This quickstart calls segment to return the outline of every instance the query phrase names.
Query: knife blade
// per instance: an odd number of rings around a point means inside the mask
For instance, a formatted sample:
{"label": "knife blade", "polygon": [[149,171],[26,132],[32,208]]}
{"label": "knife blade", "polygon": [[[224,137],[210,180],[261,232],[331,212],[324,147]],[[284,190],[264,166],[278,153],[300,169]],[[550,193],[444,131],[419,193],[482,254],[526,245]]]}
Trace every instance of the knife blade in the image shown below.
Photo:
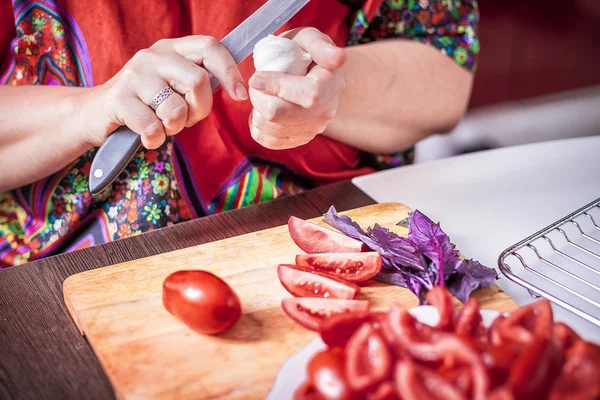
{"label": "knife blade", "polygon": [[[311,0],[269,0],[221,40],[221,43],[231,54],[238,65],[252,53],[256,43],[270,34],[274,33],[307,4]],[[92,162],[89,183],[89,189],[92,194],[98,194],[111,184],[129,163],[142,144],[140,136],[124,125],[111,134],[98,150]],[[214,92],[219,85],[217,79],[211,74],[210,79],[211,86]]]}

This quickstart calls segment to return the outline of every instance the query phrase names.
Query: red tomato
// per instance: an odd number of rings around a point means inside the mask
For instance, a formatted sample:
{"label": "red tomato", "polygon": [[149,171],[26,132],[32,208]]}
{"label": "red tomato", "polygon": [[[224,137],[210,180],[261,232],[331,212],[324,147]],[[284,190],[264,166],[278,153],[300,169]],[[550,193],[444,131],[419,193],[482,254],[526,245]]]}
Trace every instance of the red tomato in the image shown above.
{"label": "red tomato", "polygon": [[162,297],[164,308],[195,331],[205,334],[214,334],[222,332],[234,325],[241,316],[241,304],[237,295],[228,284],[210,272],[197,270],[175,272],[167,277],[163,284],[163,293]]}
{"label": "red tomato", "polygon": [[334,299],[312,298],[287,298],[282,301],[282,307],[285,313],[296,322],[309,329],[314,330],[318,330],[322,322],[333,315],[337,314],[353,312],[365,312],[369,310],[369,304],[367,300],[352,300]]}
{"label": "red tomato", "polygon": [[516,398],[529,399],[546,399],[555,379],[559,376],[564,362],[562,352],[560,348],[553,340],[538,336],[533,339],[531,343],[527,346],[511,368],[510,374],[508,380],[508,384]]}
{"label": "red tomato", "polygon": [[516,400],[510,389],[509,389],[505,387],[502,387],[492,391],[489,395],[488,400]]}
{"label": "red tomato", "polygon": [[354,299],[361,289],[356,285],[332,276],[321,274],[307,267],[291,265],[278,265],[278,276],[280,281],[287,291],[293,295],[299,297],[315,297],[345,299]]}
{"label": "red tomato", "polygon": [[580,340],[575,343],[570,350],[560,376],[556,380],[549,396],[549,400],[595,400],[600,399],[600,359],[600,347],[591,343]]}
{"label": "red tomato", "polygon": [[345,347],[348,341],[357,330],[363,324],[371,321],[371,314],[368,312],[358,312],[356,313],[346,313],[335,315],[333,315],[322,323],[320,327],[320,334],[323,341],[326,344],[330,347]]}
{"label": "red tomato", "polygon": [[363,393],[373,389],[391,375],[392,369],[392,357],[382,337],[374,329],[371,325],[367,323],[361,326],[350,339],[345,350],[346,358],[346,375],[349,384],[353,391]]}
{"label": "red tomato", "polygon": [[565,324],[560,322],[553,325],[553,336],[555,340],[559,343],[563,351],[567,352],[573,347],[575,343],[581,340],[580,336],[575,332],[571,328]]}
{"label": "red tomato", "polygon": [[351,282],[363,282],[377,275],[381,269],[382,262],[380,254],[376,252],[366,252],[362,253],[333,253],[311,254],[302,254],[296,256],[296,264],[311,267],[318,271],[329,273]]}
{"label": "red tomato", "polygon": [[[455,327],[455,333],[460,336],[479,337],[486,330],[482,325],[482,319],[479,305],[477,299],[471,298],[466,302],[456,318]],[[484,331],[482,332],[481,327]]]}
{"label": "red tomato", "polygon": [[318,353],[309,361],[308,368],[308,372],[309,382],[318,394],[325,399],[347,400],[355,398],[352,393],[349,387],[345,376],[344,367],[344,355],[342,349],[328,349]]}
{"label": "red tomato", "polygon": [[307,253],[334,253],[357,252],[363,251],[367,247],[362,242],[349,237],[341,233],[317,225],[293,216],[288,219],[288,229],[291,237],[298,247]]}
{"label": "red tomato", "polygon": [[496,331],[494,344],[498,344],[499,341],[511,341],[527,345],[536,337],[543,337],[547,338],[551,337],[552,333],[553,315],[551,306],[549,301],[545,299],[515,310],[507,317],[498,322],[497,326],[493,327]]}
{"label": "red tomato", "polygon": [[298,388],[294,394],[294,400],[320,400],[321,396],[317,393],[315,389],[311,383],[307,381]]}
{"label": "red tomato", "polygon": [[435,328],[446,331],[452,331],[454,323],[454,307],[451,295],[448,290],[440,286],[434,286],[426,295],[426,299],[428,303],[436,308],[440,316],[439,321]]}
{"label": "red tomato", "polygon": [[401,356],[405,352],[423,361],[436,361],[441,358],[437,355],[431,355],[432,347],[431,348],[435,333],[432,327],[420,323],[404,308],[397,304],[392,304],[389,309],[387,321],[381,324],[381,330],[383,335],[386,340],[393,348],[397,356]]}
{"label": "red tomato", "polygon": [[433,371],[418,365],[410,361],[407,360],[398,362],[396,366],[395,378],[396,390],[403,400],[466,400],[466,397],[455,387],[440,375]]}
{"label": "red tomato", "polygon": [[394,385],[391,381],[386,381],[379,385],[377,389],[372,392],[367,394],[366,400],[394,400],[398,399],[396,393],[396,389]]}

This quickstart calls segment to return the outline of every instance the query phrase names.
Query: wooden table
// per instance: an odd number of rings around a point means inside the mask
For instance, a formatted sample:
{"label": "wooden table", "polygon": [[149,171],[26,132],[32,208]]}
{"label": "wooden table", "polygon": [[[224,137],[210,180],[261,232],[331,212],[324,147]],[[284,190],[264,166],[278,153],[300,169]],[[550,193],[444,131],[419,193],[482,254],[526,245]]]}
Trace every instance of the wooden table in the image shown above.
{"label": "wooden table", "polygon": [[63,302],[62,283],[70,275],[84,271],[230,237],[285,224],[290,214],[303,218],[319,217],[331,205],[342,211],[375,203],[372,199],[347,181],[327,186],[292,197],[278,199],[272,202],[203,218],[152,232],[144,235],[38,261],[21,266],[0,270],[0,399],[110,399],[114,397],[110,384],[91,348],[76,328]]}

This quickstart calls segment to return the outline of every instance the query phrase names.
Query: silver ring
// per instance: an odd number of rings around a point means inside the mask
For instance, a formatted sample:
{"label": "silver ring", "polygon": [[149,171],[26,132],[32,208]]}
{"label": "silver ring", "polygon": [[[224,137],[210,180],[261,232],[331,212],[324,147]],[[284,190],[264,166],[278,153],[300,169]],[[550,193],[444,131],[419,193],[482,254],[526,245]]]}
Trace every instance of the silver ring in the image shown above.
{"label": "silver ring", "polygon": [[163,101],[167,99],[170,95],[174,93],[174,92],[171,88],[167,86],[158,92],[153,99],[150,104],[150,106],[155,112],[157,109]]}

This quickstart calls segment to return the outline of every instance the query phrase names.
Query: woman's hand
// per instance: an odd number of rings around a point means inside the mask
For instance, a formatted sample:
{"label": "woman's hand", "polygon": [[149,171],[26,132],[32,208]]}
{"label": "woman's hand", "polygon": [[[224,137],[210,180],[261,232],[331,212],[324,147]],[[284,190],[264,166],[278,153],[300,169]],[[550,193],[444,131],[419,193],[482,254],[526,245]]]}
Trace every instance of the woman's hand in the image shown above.
{"label": "woman's hand", "polygon": [[[146,148],[153,149],[163,144],[167,136],[173,135],[207,117],[212,107],[213,100],[208,71],[216,77],[223,88],[233,100],[242,101],[248,99],[248,93],[236,64],[229,52],[214,38],[204,36],[190,36],[181,38],[160,40],[150,47],[137,52],[120,72],[104,84],[91,91],[82,105],[82,115],[90,143],[98,146],[119,126],[126,125],[141,136],[142,143]],[[149,106],[156,95],[165,87],[169,87],[175,92],[168,97],[154,110]]]}
{"label": "woman's hand", "polygon": [[328,122],[335,117],[338,105],[345,86],[343,73],[339,68],[344,64],[346,57],[343,49],[337,47],[328,36],[313,28],[301,28],[282,35],[295,41],[304,51],[310,54],[315,63],[306,76],[301,77],[277,72],[256,72],[250,80],[250,97],[254,108],[249,119],[249,123],[251,134],[255,141],[268,149],[285,149],[297,147],[307,143],[317,135],[325,131]]}

